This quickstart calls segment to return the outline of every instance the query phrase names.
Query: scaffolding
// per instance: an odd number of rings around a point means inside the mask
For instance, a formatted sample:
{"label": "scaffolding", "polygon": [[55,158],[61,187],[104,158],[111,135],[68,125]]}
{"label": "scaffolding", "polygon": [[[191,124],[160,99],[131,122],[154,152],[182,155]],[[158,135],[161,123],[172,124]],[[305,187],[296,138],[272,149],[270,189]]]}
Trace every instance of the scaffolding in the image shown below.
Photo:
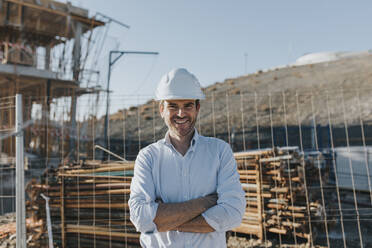
{"label": "scaffolding", "polygon": [[[86,45],[90,43],[93,29],[106,25],[103,21],[98,20],[94,17],[88,17],[88,10],[77,7],[70,4],[47,0],[0,0],[0,98],[23,94],[23,120],[30,120],[35,112],[41,113],[41,122],[25,129],[25,140],[26,150],[44,156],[50,153],[52,148],[46,145],[51,133],[58,133],[58,127],[47,126],[49,122],[51,105],[56,99],[67,97],[71,103],[69,111],[69,122],[73,131],[76,124],[76,102],[78,96],[89,93],[98,92],[96,88],[82,87],[81,83],[83,79],[86,62],[87,54],[83,54],[83,35],[90,32]],[[15,115],[8,109],[0,109],[0,129],[4,130],[14,127]],[[0,141],[0,153],[4,153],[9,157],[14,157],[15,145],[13,139],[9,137]],[[71,149],[67,144],[66,151]]]}

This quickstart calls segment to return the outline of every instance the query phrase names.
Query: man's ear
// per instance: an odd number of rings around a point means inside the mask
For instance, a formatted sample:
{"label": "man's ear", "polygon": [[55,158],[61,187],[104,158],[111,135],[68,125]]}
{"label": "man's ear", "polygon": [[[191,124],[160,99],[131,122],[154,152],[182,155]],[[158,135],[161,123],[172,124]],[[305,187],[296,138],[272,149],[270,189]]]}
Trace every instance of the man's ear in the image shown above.
{"label": "man's ear", "polygon": [[162,100],[159,105],[159,112],[162,119],[163,119],[164,104],[164,103]]}
{"label": "man's ear", "polygon": [[198,100],[196,103],[196,109],[198,113],[200,108],[200,103]]}

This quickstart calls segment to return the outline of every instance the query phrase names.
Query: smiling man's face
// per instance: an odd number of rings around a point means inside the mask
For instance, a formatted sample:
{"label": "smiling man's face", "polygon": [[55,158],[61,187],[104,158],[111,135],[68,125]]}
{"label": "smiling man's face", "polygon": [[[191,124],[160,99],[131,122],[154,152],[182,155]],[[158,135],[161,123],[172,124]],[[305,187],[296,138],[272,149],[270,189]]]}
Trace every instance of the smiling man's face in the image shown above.
{"label": "smiling man's face", "polygon": [[198,113],[199,112],[200,104],[196,104],[196,100],[165,100],[160,106],[160,112],[161,116],[164,120],[170,132],[171,137],[172,136],[184,137],[193,133],[195,124]]}

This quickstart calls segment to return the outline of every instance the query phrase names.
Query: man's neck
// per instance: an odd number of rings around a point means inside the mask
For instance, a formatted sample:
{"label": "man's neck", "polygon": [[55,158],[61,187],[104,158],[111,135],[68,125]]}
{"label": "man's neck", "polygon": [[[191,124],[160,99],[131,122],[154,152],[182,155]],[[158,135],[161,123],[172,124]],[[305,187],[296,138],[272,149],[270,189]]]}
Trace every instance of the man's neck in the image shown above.
{"label": "man's neck", "polygon": [[190,146],[191,141],[193,136],[195,132],[195,130],[194,130],[185,136],[180,136],[173,134],[170,131],[169,136],[170,140],[175,149],[184,156]]}

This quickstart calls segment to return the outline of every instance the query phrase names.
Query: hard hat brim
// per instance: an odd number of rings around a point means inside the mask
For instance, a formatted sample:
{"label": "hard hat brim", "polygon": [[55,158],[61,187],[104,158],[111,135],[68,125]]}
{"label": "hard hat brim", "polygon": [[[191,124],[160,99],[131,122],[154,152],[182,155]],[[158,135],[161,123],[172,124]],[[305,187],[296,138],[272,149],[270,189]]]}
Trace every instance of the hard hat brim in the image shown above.
{"label": "hard hat brim", "polygon": [[187,96],[183,95],[184,96],[171,95],[161,96],[157,96],[156,95],[155,100],[161,101],[159,100],[199,100],[203,100],[205,99],[205,95],[203,93],[202,95],[196,96],[195,95],[191,96]]}

